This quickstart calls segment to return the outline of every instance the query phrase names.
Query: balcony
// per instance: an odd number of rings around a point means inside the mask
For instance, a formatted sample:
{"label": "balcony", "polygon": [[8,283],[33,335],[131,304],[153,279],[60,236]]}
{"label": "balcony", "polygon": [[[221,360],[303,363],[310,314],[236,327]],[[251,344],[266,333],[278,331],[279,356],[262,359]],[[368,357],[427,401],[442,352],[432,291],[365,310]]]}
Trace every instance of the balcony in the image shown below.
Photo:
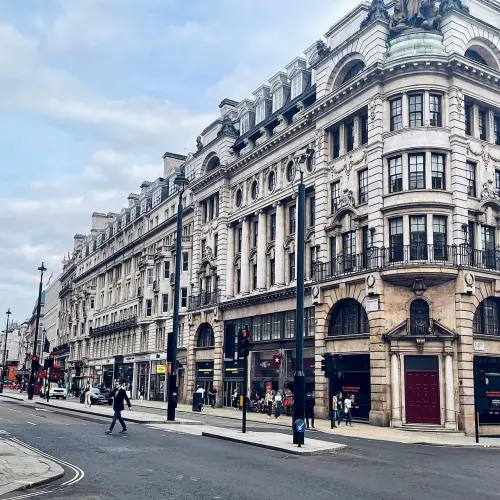
{"label": "balcony", "polygon": [[73,289],[73,284],[72,282],[68,282],[62,287],[59,293],[59,297],[60,299],[62,298],[69,293],[71,293]]}
{"label": "balcony", "polygon": [[121,331],[128,328],[134,328],[137,324],[137,316],[131,316],[133,317],[126,318],[103,326],[97,327],[92,329],[91,335],[92,337],[105,334],[112,333],[117,331]]}
{"label": "balcony", "polygon": [[194,310],[212,306],[216,305],[220,302],[221,292],[222,291],[218,290],[213,292],[203,292],[202,294],[189,297],[188,306],[188,310]]}
{"label": "balcony", "polygon": [[139,297],[143,297],[144,295],[144,291],[143,287],[138,287],[137,292],[137,296]]}

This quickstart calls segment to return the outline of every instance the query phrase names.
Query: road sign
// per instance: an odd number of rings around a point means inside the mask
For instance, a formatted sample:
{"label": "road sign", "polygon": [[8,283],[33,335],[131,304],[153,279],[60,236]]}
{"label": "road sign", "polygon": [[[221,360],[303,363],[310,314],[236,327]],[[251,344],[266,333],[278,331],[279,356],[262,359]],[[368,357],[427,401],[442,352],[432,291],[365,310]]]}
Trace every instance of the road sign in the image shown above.
{"label": "road sign", "polygon": [[300,419],[299,419],[295,421],[295,425],[296,431],[300,433],[304,433],[306,428],[306,425],[304,421]]}

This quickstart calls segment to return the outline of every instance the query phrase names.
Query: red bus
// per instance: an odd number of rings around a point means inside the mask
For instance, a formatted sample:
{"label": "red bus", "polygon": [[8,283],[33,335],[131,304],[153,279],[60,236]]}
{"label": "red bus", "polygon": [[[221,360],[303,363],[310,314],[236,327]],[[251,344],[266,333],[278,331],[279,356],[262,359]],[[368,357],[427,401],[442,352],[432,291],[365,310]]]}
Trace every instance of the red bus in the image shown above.
{"label": "red bus", "polygon": [[[47,380],[47,375],[45,369],[38,372],[37,382],[35,389],[35,393],[43,397],[46,392]],[[49,373],[49,382],[60,383],[64,379],[64,375],[61,369],[60,365],[55,364]]]}

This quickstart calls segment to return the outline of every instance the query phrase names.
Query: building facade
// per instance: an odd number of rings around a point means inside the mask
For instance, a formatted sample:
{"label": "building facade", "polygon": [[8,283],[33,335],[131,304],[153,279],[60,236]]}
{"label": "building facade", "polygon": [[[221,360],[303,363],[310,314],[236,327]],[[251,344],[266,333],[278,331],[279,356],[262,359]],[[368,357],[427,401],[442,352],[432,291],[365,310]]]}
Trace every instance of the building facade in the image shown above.
{"label": "building facade", "polygon": [[[237,102],[226,99],[220,104],[220,118],[203,130],[197,142],[197,151],[185,158],[170,154],[192,179],[186,195],[183,239],[179,394],[188,402],[197,384],[217,388],[220,404],[229,405],[230,393],[242,384],[243,362],[225,356],[225,343],[240,326],[248,325],[252,333],[252,352],[249,359],[251,395],[271,389],[292,391],[295,366],[296,248],[297,218],[304,217],[306,230],[305,364],[306,387],[315,393],[318,413],[327,416],[329,393],[340,390],[355,395],[355,415],[381,426],[430,425],[473,433],[475,408],[479,413],[483,432],[497,432],[500,421],[500,120],[500,5],[490,0],[469,0],[467,8],[460,0],[426,1],[421,4],[373,1],[358,6],[316,42],[254,92],[252,98]],[[146,386],[149,397],[160,399],[162,378],[150,356],[164,356],[165,330],[171,328],[173,244],[175,237],[175,194],[168,187],[173,173],[166,168],[163,179],[141,185],[141,194],[129,196],[129,206],[119,214],[107,214],[89,237],[81,237],[75,247],[71,285],[70,363],[82,363],[84,376],[108,385],[113,376],[123,378],[133,393]],[[306,213],[297,213],[296,196],[299,171],[307,190]],[[329,381],[320,369],[325,354],[334,355],[336,375]]]}

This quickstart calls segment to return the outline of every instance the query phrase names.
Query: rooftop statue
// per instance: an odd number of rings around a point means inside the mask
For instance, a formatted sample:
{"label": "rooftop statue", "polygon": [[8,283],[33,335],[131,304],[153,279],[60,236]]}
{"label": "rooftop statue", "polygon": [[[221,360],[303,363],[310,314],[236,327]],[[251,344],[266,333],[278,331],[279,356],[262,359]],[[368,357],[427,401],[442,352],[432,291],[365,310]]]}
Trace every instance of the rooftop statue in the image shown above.
{"label": "rooftop statue", "polygon": [[436,6],[436,0],[400,0],[394,7],[394,12],[390,18],[390,32],[392,37],[396,36],[406,30],[411,28],[429,30],[436,30],[440,29],[441,15],[440,9]]}

